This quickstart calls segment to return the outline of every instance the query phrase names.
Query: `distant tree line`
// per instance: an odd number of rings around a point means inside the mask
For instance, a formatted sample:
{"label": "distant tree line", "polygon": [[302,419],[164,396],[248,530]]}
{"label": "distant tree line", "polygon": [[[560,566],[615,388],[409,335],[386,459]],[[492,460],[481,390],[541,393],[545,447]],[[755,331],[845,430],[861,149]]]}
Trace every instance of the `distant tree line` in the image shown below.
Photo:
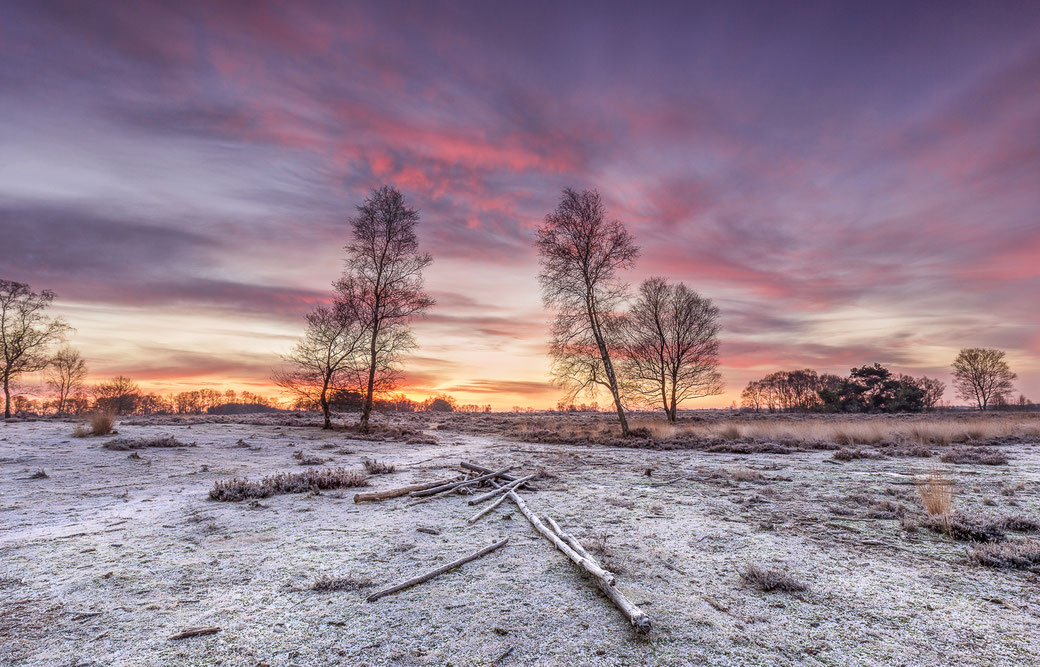
{"label": "distant tree line", "polygon": [[935,408],[939,403],[945,389],[944,383],[937,379],[894,374],[882,365],[876,363],[852,369],[847,377],[830,374],[820,374],[811,369],[774,372],[759,380],[749,382],[741,394],[743,408],[756,411],[779,412],[918,412]]}
{"label": "distant tree line", "polygon": [[[758,412],[812,412],[875,413],[918,412],[934,409],[939,406],[945,391],[945,383],[935,378],[896,375],[879,363],[851,369],[847,377],[818,373],[811,369],[774,372],[759,380],[749,382],[741,394],[741,407]],[[981,410],[1012,407],[1029,407],[1032,403],[1023,395],[1019,396],[1016,404],[1012,402],[1013,382],[1017,376],[1009,369],[1004,351],[979,348],[962,349],[952,365],[954,386],[959,396]]]}

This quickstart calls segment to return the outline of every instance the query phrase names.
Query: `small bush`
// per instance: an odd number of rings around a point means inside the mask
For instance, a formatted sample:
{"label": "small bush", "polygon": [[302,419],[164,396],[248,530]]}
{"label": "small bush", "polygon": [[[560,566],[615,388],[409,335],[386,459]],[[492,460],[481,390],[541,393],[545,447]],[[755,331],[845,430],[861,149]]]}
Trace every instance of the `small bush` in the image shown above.
{"label": "small bush", "polygon": [[312,589],[319,592],[353,591],[372,586],[371,580],[366,578],[357,578],[349,576],[345,577],[331,577],[323,575],[317,578],[314,583]]}
{"label": "small bush", "polygon": [[34,472],[30,477],[30,479],[45,479],[49,477],[45,470],[41,468]]}
{"label": "small bush", "polygon": [[120,451],[126,451],[149,448],[164,448],[195,447],[196,443],[184,443],[171,436],[164,436],[153,438],[117,438],[104,443],[102,447],[109,450]]}
{"label": "small bush", "polygon": [[396,470],[395,466],[384,462],[368,459],[367,458],[363,460],[363,465],[366,472],[371,475],[390,474],[394,473]]}
{"label": "small bush", "polygon": [[265,498],[278,494],[303,493],[321,490],[369,486],[364,474],[358,471],[349,471],[343,468],[310,469],[300,473],[281,473],[267,477],[255,482],[240,477],[227,480],[218,480],[209,494],[210,499],[221,501],[238,501],[249,499]]}
{"label": "small bush", "polygon": [[293,454],[293,458],[297,460],[299,465],[321,465],[325,463],[326,459],[307,454],[301,451],[298,451]]}
{"label": "small bush", "polygon": [[1027,540],[1023,542],[984,544],[973,547],[968,554],[969,559],[981,566],[996,568],[1017,569],[1033,571],[1040,571],[1040,542],[1032,540]]}
{"label": "small bush", "polygon": [[97,436],[106,435],[112,432],[114,425],[114,418],[112,414],[108,413],[94,413],[87,418],[90,425],[90,431],[92,435]]}
{"label": "small bush", "polygon": [[782,570],[766,569],[753,565],[748,565],[741,571],[740,575],[744,583],[762,592],[772,592],[776,591],[789,592],[799,592],[807,590],[808,586]]}
{"label": "small bush", "polygon": [[833,454],[833,460],[844,461],[842,462],[860,459],[878,459],[883,458],[882,454],[874,450],[844,447]]}
{"label": "small bush", "polygon": [[961,464],[992,465],[1004,465],[1008,464],[1009,460],[1007,456],[998,450],[992,450],[980,447],[959,447],[950,450],[942,454],[940,460],[946,463]]}

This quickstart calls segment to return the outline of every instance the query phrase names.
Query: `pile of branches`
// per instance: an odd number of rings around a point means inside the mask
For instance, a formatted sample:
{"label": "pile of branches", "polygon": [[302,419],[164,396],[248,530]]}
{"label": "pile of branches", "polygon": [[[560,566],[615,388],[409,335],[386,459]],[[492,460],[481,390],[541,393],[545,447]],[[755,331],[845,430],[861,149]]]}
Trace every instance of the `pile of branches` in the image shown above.
{"label": "pile of branches", "polygon": [[[616,588],[616,576],[602,566],[580,543],[574,536],[564,531],[555,520],[548,516],[539,517],[519,494],[520,490],[536,491],[534,484],[537,474],[510,475],[511,466],[496,470],[469,462],[461,462],[462,476],[383,491],[354,494],[354,503],[381,501],[401,497],[411,498],[410,504],[418,504],[449,496],[468,496],[467,504],[474,506],[495,501],[467,520],[472,525],[507,501],[513,502],[537,532],[548,540],[577,566],[591,577],[608,598],[612,601],[635,629],[642,634],[650,631],[651,625],[649,617]],[[426,581],[505,546],[509,542],[507,538],[471,554],[386,589],[371,594],[366,600],[371,602]]]}

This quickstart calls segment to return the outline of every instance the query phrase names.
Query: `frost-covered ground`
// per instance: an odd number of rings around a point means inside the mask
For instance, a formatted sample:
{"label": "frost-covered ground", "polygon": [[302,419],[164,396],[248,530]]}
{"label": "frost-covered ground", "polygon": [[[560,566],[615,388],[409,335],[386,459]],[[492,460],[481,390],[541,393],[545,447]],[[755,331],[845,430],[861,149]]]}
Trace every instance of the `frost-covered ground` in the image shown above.
{"label": "frost-covered ground", "polygon": [[[507,653],[500,664],[865,664],[1036,664],[1040,659],[1040,595],[1035,574],[982,568],[967,561],[965,544],[922,530],[906,532],[892,513],[915,516],[921,506],[909,475],[924,472],[936,461],[910,458],[832,462],[830,451],[744,455],[527,443],[430,429],[438,444],[354,441],[347,434],[293,426],[232,424],[118,425],[119,437],[172,436],[197,447],[139,450],[139,460],[100,447],[111,437],[72,439],[70,422],[0,423],[0,665],[275,665],[488,664]],[[370,477],[372,491],[453,476],[462,460],[545,474],[539,491],[523,493],[533,511],[553,516],[617,573],[619,588],[651,616],[655,629],[646,637],[636,636],[610,603],[508,503],[473,526],[465,521],[477,511],[456,495],[409,507],[406,498],[356,505],[349,490],[266,498],[259,505],[208,501],[215,480],[302,470],[293,454],[300,451],[352,469],[370,457],[396,465],[397,473]],[[1040,455],[1031,443],[1018,443],[1000,448],[1012,458],[1009,466],[939,465],[957,481],[956,507],[988,513],[1036,516],[1040,507]],[[366,594],[505,538],[508,546],[441,577],[373,603],[364,602]],[[738,572],[748,564],[781,568],[809,586],[805,593],[763,593],[744,585]],[[323,575],[356,579],[359,589],[320,593],[311,587]],[[189,626],[220,626],[220,633],[172,642],[167,637]],[[440,535],[420,533],[419,526],[439,528]]]}

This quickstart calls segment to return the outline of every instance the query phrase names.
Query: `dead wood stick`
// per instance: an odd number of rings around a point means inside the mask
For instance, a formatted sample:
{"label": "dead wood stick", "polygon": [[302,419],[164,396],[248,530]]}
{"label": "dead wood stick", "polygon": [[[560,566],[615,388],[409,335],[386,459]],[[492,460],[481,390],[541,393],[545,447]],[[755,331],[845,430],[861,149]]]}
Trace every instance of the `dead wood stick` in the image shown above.
{"label": "dead wood stick", "polygon": [[412,578],[406,581],[370,595],[365,599],[369,602],[373,602],[383,597],[400,591],[420,583],[422,583],[471,561],[478,559],[494,551],[508,543],[508,537],[501,541],[484,548],[479,551],[447,564],[429,572]]}
{"label": "dead wood stick", "polygon": [[508,495],[539,533],[551,540],[555,546],[594,578],[598,586],[617,607],[638,633],[648,633],[651,628],[651,622],[649,617],[618,590],[613,584],[613,575],[578,554],[555,533],[544,525],[541,521],[526,505],[515,491],[509,491]]}
{"label": "dead wood stick", "polygon": [[177,640],[189,638],[197,636],[215,634],[221,631],[221,628],[216,626],[211,626],[209,627],[191,627],[169,637],[169,640]]}
{"label": "dead wood stick", "polygon": [[554,532],[543,523],[541,519],[528,508],[525,501],[514,491],[509,491],[508,495],[538,532],[548,539],[562,552],[576,564],[584,568],[595,577],[611,584],[615,581],[613,574],[603,569],[596,563],[576,552]]}
{"label": "dead wood stick", "polygon": [[408,494],[414,497],[421,497],[433,495],[445,491],[453,490],[461,486],[469,486],[498,476],[509,470],[512,466],[507,466],[499,471],[493,472],[471,479],[458,482],[449,483],[419,491],[415,491]]}
{"label": "dead wood stick", "polygon": [[533,474],[516,480],[505,486],[501,486],[491,491],[469,500],[467,504],[472,505],[479,504],[496,496],[507,492],[516,488],[537,475]]}
{"label": "dead wood stick", "polygon": [[474,523],[487,514],[494,510],[506,500],[508,499],[508,495],[504,493],[500,498],[490,505],[468,520],[470,524]]}
{"label": "dead wood stick", "polygon": [[552,517],[546,516],[546,519],[553,531],[570,546],[578,554],[596,564],[599,565],[598,561],[588,553],[580,543],[571,535],[563,531]]}
{"label": "dead wood stick", "polygon": [[368,501],[376,501],[403,496],[413,492],[428,489],[458,481],[457,479],[451,479],[413,485],[399,488],[376,492],[362,493],[358,493],[354,495],[354,502],[357,503]]}
{"label": "dead wood stick", "polygon": [[[493,470],[470,462],[461,462],[460,465],[465,469],[471,470],[475,472],[484,473],[489,473]],[[497,476],[507,482],[516,481],[517,478],[511,475],[505,474]],[[530,490],[535,490],[535,487],[529,483],[522,485]]]}

